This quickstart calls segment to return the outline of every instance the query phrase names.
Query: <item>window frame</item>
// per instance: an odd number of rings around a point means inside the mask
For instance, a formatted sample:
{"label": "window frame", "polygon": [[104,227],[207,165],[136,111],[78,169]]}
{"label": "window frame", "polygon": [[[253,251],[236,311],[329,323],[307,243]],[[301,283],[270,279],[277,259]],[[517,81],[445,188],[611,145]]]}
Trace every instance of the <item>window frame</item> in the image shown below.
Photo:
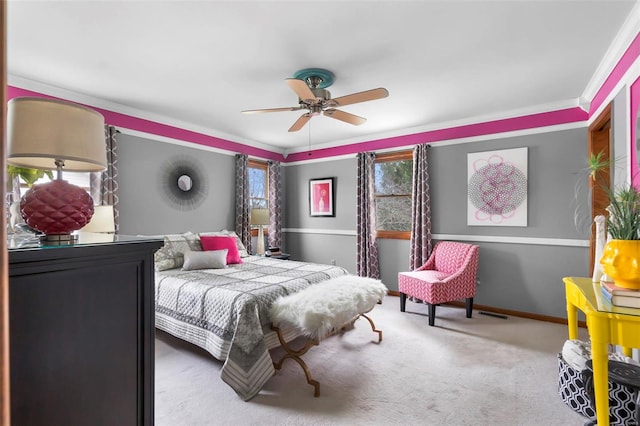
{"label": "window frame", "polygon": [[[374,163],[380,163],[407,160],[413,160],[413,150],[404,150],[402,151],[398,151],[386,153],[376,154]],[[385,239],[395,239],[410,240],[411,236],[411,231],[398,231],[376,230],[376,238]],[[403,194],[383,195],[377,196],[379,195],[374,194],[375,199],[381,198],[398,197],[405,197],[408,196]],[[408,194],[409,199],[412,199],[412,194]]]}

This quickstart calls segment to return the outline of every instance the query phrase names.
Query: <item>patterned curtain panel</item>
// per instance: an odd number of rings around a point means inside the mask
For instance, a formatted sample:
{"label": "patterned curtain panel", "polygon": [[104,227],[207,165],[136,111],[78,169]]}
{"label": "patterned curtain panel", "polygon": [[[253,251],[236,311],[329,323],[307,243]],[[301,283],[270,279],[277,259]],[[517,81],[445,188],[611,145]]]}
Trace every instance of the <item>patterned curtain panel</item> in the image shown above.
{"label": "patterned curtain panel", "polygon": [[248,156],[244,154],[236,154],[235,159],[235,193],[236,197],[235,212],[235,228],[237,234],[249,252],[253,253],[251,241],[250,208],[249,210],[249,197]]}
{"label": "patterned curtain panel", "polygon": [[115,234],[119,232],[118,184],[117,181],[118,176],[117,153],[117,141],[116,136],[119,133],[114,126],[105,125],[105,139],[107,158],[107,168],[102,172],[90,173],[90,193],[96,205],[112,205],[114,209]]}
{"label": "patterned curtain panel", "polygon": [[358,276],[368,277],[376,279],[380,278],[377,242],[376,239],[375,210],[374,185],[374,167],[375,153],[359,153],[357,156],[357,260],[356,271]]}
{"label": "patterned curtain panel", "polygon": [[429,181],[428,164],[428,155],[429,145],[425,144],[421,144],[416,146],[413,151],[413,173],[412,196],[412,228],[410,242],[410,270],[413,270],[423,265],[426,261],[432,250],[432,234]]}
{"label": "patterned curtain panel", "polygon": [[282,247],[281,227],[282,225],[282,197],[281,174],[281,166],[280,162],[272,161],[268,161],[268,178],[269,207],[270,225],[268,231],[268,243],[270,247]]}

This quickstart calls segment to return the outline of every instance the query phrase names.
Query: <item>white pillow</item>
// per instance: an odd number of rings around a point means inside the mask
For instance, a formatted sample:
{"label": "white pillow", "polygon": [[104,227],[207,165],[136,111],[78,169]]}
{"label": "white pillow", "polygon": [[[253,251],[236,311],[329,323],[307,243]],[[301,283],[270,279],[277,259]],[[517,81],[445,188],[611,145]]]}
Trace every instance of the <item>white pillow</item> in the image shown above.
{"label": "white pillow", "polygon": [[204,269],[222,269],[227,267],[226,261],[228,249],[221,249],[223,250],[201,251],[184,251],[184,261],[182,269],[186,271]]}
{"label": "white pillow", "polygon": [[178,262],[177,255],[173,252],[169,246],[164,246],[156,251],[154,255],[154,263],[156,271],[162,271],[170,269],[177,268],[181,266]]}
{"label": "white pillow", "polygon": [[180,268],[183,264],[184,252],[189,251],[202,251],[200,240],[197,234],[187,232],[182,234],[170,234],[164,236],[164,247],[168,247],[174,258],[174,264],[173,268]]}

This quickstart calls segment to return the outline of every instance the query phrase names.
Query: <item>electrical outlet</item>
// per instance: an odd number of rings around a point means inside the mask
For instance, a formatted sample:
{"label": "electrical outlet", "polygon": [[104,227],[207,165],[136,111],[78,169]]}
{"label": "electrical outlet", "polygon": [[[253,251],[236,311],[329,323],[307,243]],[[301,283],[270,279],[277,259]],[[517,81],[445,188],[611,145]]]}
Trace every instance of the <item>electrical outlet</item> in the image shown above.
{"label": "electrical outlet", "polygon": [[331,259],[331,265],[335,266],[336,265],[336,261],[335,259]]}

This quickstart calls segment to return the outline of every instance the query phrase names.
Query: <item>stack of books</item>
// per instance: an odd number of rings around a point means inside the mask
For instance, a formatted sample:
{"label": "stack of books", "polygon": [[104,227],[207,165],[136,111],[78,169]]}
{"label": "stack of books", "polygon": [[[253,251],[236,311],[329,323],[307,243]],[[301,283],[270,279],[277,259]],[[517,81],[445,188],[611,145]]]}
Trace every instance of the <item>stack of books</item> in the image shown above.
{"label": "stack of books", "polygon": [[267,250],[269,251],[265,254],[268,256],[278,256],[282,255],[281,249],[278,247],[271,247]]}
{"label": "stack of books", "polygon": [[640,290],[637,290],[620,287],[611,282],[601,281],[601,288],[602,294],[606,300],[608,300],[611,304],[615,306],[636,308],[640,308]]}

